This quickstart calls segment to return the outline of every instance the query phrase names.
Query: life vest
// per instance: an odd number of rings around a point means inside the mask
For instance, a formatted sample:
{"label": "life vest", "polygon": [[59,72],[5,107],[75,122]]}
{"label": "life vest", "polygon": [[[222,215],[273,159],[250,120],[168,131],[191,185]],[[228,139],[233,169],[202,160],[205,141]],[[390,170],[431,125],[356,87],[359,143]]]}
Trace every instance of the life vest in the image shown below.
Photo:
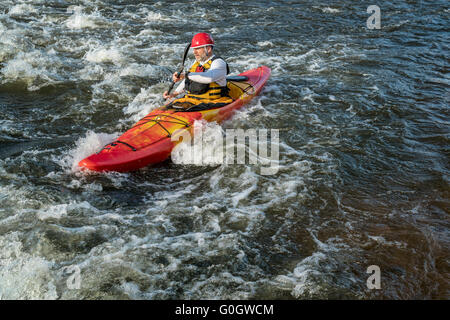
{"label": "life vest", "polygon": [[[221,87],[218,83],[214,82],[205,84],[196,82],[191,80],[190,81],[187,75],[185,78],[185,88],[187,91],[186,98],[201,100],[198,102],[203,102],[207,103],[224,97],[228,97],[228,86]],[[221,59],[215,55],[212,59],[208,60],[205,64],[201,65],[196,61],[189,70],[189,72],[204,72],[210,69],[212,62],[217,59]],[[229,72],[229,68],[227,63],[227,75]]]}

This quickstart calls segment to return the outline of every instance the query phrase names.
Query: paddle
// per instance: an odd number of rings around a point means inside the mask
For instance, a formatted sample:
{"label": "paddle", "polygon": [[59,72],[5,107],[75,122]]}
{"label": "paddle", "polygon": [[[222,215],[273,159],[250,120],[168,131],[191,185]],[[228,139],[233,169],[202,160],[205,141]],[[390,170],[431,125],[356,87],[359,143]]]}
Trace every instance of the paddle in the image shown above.
{"label": "paddle", "polygon": [[[187,54],[190,48],[191,44],[189,43],[186,47],[184,51],[183,59],[181,67],[179,72],[177,72],[177,77],[179,77],[182,72],[183,72],[185,60],[186,60]],[[168,90],[168,93],[169,95],[174,86],[175,82],[172,82]]]}

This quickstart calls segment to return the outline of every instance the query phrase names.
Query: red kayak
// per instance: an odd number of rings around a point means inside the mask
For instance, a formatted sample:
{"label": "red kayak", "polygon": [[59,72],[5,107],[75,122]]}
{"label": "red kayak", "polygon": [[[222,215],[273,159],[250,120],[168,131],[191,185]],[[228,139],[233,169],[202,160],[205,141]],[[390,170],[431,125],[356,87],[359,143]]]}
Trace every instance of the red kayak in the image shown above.
{"label": "red kayak", "polygon": [[233,102],[222,107],[198,111],[185,111],[178,109],[169,109],[162,107],[154,110],[140,120],[130,129],[123,134],[115,141],[105,146],[98,152],[80,161],[78,166],[95,171],[109,171],[126,172],[136,170],[151,164],[155,164],[166,160],[170,155],[173,148],[180,141],[172,141],[172,134],[182,134],[182,130],[188,130],[192,135],[194,120],[204,120],[210,122],[215,121],[219,123],[231,117],[234,111],[240,108],[247,103],[254,97],[258,95],[270,76],[271,70],[267,66],[263,66],[244,72],[237,76],[227,77],[227,85],[230,90],[229,95],[233,98]]}

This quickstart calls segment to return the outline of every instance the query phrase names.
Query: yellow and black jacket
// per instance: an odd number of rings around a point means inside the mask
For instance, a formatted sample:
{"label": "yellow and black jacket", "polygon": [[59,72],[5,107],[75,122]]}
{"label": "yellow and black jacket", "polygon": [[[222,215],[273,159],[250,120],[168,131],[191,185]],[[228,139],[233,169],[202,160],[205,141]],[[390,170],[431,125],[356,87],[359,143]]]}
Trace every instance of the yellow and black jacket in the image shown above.
{"label": "yellow and black jacket", "polygon": [[[187,96],[193,98],[201,100],[215,100],[224,97],[228,97],[228,90],[227,86],[222,87],[215,82],[210,83],[206,84],[195,82],[189,79],[188,74],[191,72],[204,72],[210,69],[212,62],[217,59],[221,58],[214,56],[212,59],[208,60],[205,64],[201,65],[196,61],[189,70],[185,78],[185,88],[188,93]],[[229,72],[229,68],[227,63],[227,75]]]}
{"label": "yellow and black jacket", "polygon": [[[204,84],[193,81],[189,79],[188,74],[191,72],[204,72],[211,68],[212,61],[221,58],[215,56],[202,65],[197,61],[194,63],[186,74],[185,79],[185,85],[186,95],[182,98],[174,101],[172,105],[178,106],[182,106],[185,108],[193,109],[192,106],[196,110],[214,108],[223,106],[232,102],[232,98],[228,94],[228,86],[221,87],[218,83],[214,82]],[[227,63],[227,75],[229,72],[229,68]]]}

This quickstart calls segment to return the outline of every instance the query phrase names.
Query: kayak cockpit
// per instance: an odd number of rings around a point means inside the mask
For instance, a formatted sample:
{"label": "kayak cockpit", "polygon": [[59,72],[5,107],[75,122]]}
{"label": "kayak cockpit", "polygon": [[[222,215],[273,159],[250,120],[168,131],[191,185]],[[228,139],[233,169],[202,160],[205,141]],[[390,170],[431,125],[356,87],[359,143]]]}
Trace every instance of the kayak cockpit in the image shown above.
{"label": "kayak cockpit", "polygon": [[[246,94],[251,96],[254,92],[254,88],[252,84],[248,82],[249,78],[246,76],[228,76],[227,79],[228,96],[234,101],[241,99]],[[212,109],[222,108],[229,104],[215,103],[200,103],[196,105],[193,105],[189,103],[180,103],[176,100],[165,108],[170,109],[181,110],[185,112],[200,111]]]}

